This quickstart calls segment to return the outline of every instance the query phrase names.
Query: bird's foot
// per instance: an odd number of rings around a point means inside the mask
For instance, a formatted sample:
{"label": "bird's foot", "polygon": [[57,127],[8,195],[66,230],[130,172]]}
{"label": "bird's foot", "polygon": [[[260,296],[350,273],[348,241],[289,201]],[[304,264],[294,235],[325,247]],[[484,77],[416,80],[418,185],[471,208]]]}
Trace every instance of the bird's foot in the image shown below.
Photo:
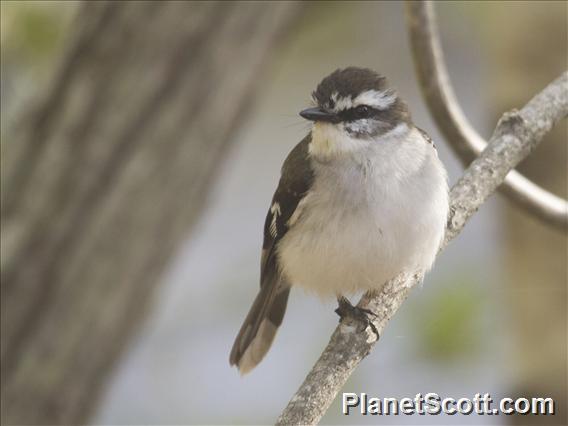
{"label": "bird's foot", "polygon": [[377,316],[374,312],[368,309],[357,307],[359,306],[353,306],[347,298],[343,297],[338,297],[338,308],[334,311],[340,316],[340,323],[344,318],[349,317],[357,321],[363,326],[362,330],[364,330],[369,326],[373,332],[376,336],[378,341],[380,336],[378,331],[376,327],[373,323],[371,318]]}

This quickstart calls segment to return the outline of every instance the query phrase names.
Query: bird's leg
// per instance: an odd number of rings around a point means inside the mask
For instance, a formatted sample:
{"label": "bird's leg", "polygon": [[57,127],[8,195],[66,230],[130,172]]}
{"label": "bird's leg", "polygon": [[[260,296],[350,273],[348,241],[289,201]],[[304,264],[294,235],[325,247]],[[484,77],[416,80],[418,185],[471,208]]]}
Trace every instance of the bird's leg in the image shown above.
{"label": "bird's leg", "polygon": [[343,296],[337,296],[338,308],[334,311],[340,316],[340,322],[346,317],[350,317],[363,324],[365,328],[370,327],[377,337],[377,341],[380,336],[377,329],[369,317],[376,317],[377,315],[369,309],[361,308],[357,306],[353,306],[347,298]]}

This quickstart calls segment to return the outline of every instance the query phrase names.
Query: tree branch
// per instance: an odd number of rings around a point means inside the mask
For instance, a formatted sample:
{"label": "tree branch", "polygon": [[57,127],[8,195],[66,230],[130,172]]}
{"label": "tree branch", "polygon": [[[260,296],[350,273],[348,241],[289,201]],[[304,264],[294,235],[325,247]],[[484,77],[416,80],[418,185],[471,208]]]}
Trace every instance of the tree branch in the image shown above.
{"label": "tree branch", "polygon": [[[424,98],[438,127],[452,148],[466,166],[478,156],[488,144],[475,130],[469,122],[459,105],[450,81],[441,46],[432,3],[428,1],[408,1],[406,4],[409,33],[415,67]],[[564,230],[568,230],[568,203],[563,199],[547,191],[513,170],[509,173],[500,189],[513,201],[545,223]]]}
{"label": "tree branch", "polygon": [[[559,121],[568,115],[568,73],[566,72],[537,95],[520,111],[514,110],[503,115],[487,147],[452,188],[450,194],[450,212],[442,248],[460,233],[467,221],[504,180],[506,175],[537,146],[544,135]],[[362,359],[369,354],[376,342],[376,337],[369,327],[363,332],[359,331],[361,325],[346,317],[338,326],[332,335],[329,343],[301,386],[277,420],[278,425],[295,425],[316,424],[325,413],[339,391]],[[358,305],[371,310],[378,315],[372,322],[376,329],[381,334],[390,319],[403,303],[410,291],[422,278],[422,273],[400,275],[388,282],[378,294],[366,294]]]}

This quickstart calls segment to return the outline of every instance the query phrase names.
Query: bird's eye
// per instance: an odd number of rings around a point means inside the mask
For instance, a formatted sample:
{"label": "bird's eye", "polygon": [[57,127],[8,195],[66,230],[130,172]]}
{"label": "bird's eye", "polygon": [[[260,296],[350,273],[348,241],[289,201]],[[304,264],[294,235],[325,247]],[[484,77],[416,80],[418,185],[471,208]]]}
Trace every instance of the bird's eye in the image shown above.
{"label": "bird's eye", "polygon": [[369,107],[365,105],[361,105],[357,107],[356,106],[355,112],[357,117],[360,118],[368,118],[372,113],[372,109]]}

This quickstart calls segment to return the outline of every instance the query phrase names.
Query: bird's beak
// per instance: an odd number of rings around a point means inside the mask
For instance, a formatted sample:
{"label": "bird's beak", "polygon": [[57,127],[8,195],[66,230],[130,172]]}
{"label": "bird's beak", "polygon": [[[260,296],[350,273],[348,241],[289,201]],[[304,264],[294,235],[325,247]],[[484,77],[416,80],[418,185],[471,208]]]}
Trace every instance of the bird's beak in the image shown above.
{"label": "bird's beak", "polygon": [[328,112],[319,107],[313,107],[315,108],[310,108],[303,110],[299,113],[300,116],[308,120],[316,122],[320,121],[325,122],[336,123],[338,122],[338,118],[336,114]]}

